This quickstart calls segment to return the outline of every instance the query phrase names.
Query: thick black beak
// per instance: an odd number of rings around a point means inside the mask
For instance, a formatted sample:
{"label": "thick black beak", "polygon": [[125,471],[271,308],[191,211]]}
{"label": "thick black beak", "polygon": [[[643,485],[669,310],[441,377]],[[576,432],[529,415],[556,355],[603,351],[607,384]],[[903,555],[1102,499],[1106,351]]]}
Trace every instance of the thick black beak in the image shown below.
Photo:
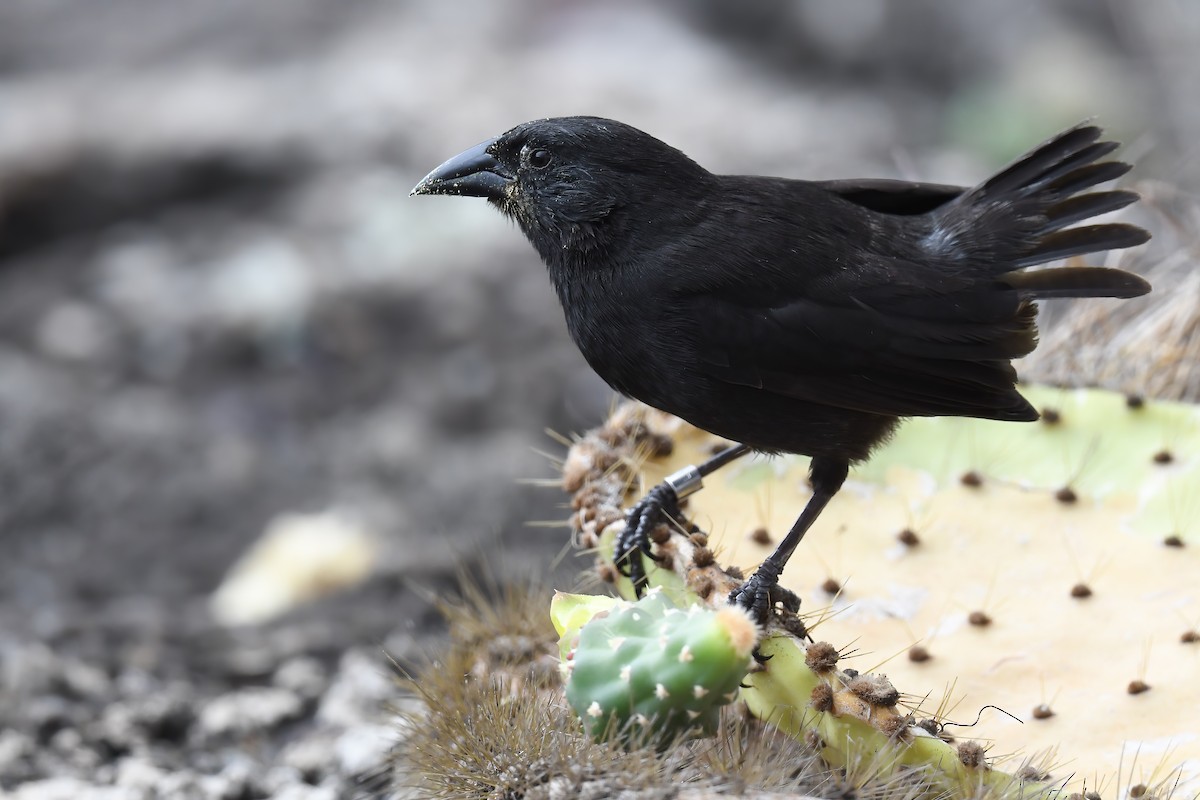
{"label": "thick black beak", "polygon": [[503,197],[512,178],[502,173],[500,163],[486,151],[496,140],[489,140],[451,158],[432,171],[415,186],[409,195],[431,194],[471,196],[499,199]]}

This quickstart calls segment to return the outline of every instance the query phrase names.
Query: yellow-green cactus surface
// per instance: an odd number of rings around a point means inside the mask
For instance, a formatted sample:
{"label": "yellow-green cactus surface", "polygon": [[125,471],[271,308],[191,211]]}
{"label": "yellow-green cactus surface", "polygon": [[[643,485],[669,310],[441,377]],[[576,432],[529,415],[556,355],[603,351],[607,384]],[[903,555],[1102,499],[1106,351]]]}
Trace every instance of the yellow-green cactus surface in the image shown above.
{"label": "yellow-green cactus surface", "polygon": [[[1075,790],[1154,785],[1177,769],[1183,797],[1200,791],[1200,477],[1200,410],[1193,406],[1132,399],[1105,391],[1023,389],[1044,414],[1042,422],[1022,424],[948,418],[912,420],[851,477],[793,556],[782,581],[804,599],[803,612],[824,617],[815,636],[855,652],[841,666],[887,674],[918,718],[941,710],[940,720],[979,724],[945,731],[985,743],[988,757],[1046,755],[1052,774]],[[721,564],[751,569],[768,554],[807,501],[806,458],[755,458],[711,475],[686,509]],[[655,417],[650,448],[662,452],[663,430],[673,439],[672,453],[645,463],[640,480],[645,489],[666,474],[710,455],[717,440],[686,425]],[[613,522],[611,502],[583,502],[577,527],[599,529]],[[1020,722],[985,706],[1000,706]]]}

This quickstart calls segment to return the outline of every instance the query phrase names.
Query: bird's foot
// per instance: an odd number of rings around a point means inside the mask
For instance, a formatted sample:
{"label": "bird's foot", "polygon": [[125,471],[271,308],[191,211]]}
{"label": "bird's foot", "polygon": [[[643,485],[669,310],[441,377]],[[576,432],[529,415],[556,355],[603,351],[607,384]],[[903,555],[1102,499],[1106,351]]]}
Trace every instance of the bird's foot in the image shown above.
{"label": "bird's foot", "polygon": [[794,614],[798,612],[801,604],[800,598],[794,593],[779,585],[777,574],[764,563],[742,586],[730,593],[729,602],[745,609],[756,623],[763,626],[778,607],[783,614]]}
{"label": "bird's foot", "polygon": [[627,513],[625,528],[617,538],[614,557],[617,568],[622,574],[630,578],[637,596],[641,596],[647,584],[647,576],[641,555],[654,558],[650,548],[650,533],[660,524],[677,519],[680,515],[678,494],[669,484],[663,483],[655,486]]}

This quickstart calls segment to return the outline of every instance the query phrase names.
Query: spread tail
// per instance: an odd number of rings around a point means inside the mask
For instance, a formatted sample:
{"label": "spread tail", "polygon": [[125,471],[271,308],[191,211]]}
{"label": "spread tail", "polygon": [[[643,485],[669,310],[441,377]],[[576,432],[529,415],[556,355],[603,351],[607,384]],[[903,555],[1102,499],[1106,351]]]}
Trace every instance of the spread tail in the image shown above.
{"label": "spread tail", "polygon": [[1131,166],[1123,162],[1099,160],[1116,150],[1118,143],[1100,140],[1102,129],[1086,123],[1064,131],[934,213],[935,240],[950,247],[989,256],[982,262],[992,264],[991,276],[1033,298],[1068,297],[1134,297],[1150,292],[1150,285],[1141,277],[1121,270],[1092,267],[1066,267],[1023,273],[1023,268],[1071,257],[1140,245],[1149,240],[1150,234],[1139,226],[1123,223],[1107,223],[1068,227],[1137,202],[1139,194],[1125,190],[1085,191],[1126,174]]}

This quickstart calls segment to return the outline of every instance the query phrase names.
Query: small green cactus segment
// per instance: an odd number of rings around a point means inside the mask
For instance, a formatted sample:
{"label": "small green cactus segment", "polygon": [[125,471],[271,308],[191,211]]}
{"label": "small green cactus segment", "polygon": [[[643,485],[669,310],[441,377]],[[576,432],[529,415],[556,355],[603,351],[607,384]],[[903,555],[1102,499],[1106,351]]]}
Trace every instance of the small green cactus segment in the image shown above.
{"label": "small green cactus segment", "polygon": [[623,602],[617,597],[567,593],[559,591],[555,593],[551,603],[551,619],[559,636],[560,657],[565,665],[575,644],[578,640],[580,631],[585,625],[598,615],[605,614]]}
{"label": "small green cactus segment", "polygon": [[[552,606],[552,615],[565,643],[564,670],[567,674],[566,697],[590,734],[597,739],[612,735],[626,742],[667,743],[692,733],[709,734],[716,728],[720,707],[733,701],[750,666],[759,631],[746,614],[736,607],[714,610],[695,605],[679,609],[662,591],[653,591],[637,602],[598,603],[560,594]],[[588,606],[598,611],[588,623],[574,627]]]}

